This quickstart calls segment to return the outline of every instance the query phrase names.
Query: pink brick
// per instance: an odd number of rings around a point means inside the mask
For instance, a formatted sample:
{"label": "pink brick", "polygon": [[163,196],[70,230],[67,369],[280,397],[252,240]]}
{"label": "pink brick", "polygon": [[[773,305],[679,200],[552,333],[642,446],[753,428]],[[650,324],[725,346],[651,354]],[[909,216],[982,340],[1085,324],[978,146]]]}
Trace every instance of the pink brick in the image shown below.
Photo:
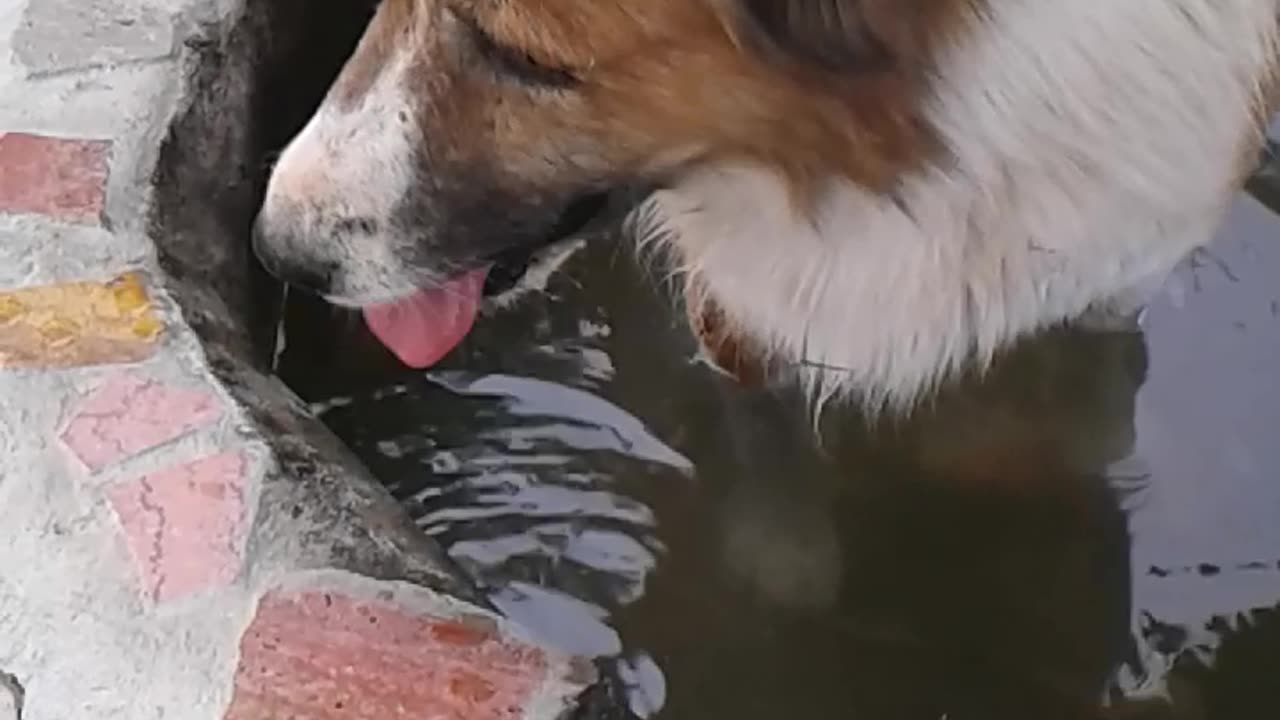
{"label": "pink brick", "polygon": [[77,408],[61,437],[67,448],[91,470],[96,472],[113,463],[174,440],[200,427],[217,421],[223,415],[223,404],[210,392],[179,387],[127,373],[112,376]]}
{"label": "pink brick", "polygon": [[394,606],[322,591],[274,592],[263,597],[255,618],[241,640],[241,657],[235,680],[234,697],[225,720],[352,720],[368,718],[382,720],[513,720],[524,717],[525,708],[545,679],[548,661],[541,650],[500,636],[493,622],[453,620],[413,614]]}
{"label": "pink brick", "polygon": [[108,490],[108,498],[120,521],[147,595],[156,602],[166,602],[203,590],[232,583],[238,575],[245,532],[245,458],[238,452],[225,452],[187,464],[168,468]]}
{"label": "pink brick", "polygon": [[108,165],[111,143],[107,141],[60,138],[20,133],[0,134],[0,212],[43,214],[67,222],[96,223],[100,221],[104,207]]}

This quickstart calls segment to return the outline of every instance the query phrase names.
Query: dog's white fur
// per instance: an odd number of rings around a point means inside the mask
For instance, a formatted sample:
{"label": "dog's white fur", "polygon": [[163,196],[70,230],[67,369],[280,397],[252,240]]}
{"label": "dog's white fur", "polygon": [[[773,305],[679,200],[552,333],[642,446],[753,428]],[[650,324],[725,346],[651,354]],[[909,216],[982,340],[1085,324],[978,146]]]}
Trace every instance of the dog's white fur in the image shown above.
{"label": "dog's white fur", "polygon": [[1002,347],[1029,332],[1079,316],[1097,305],[1118,301],[1165,276],[1188,253],[1210,239],[1240,179],[1241,163],[1258,146],[1262,87],[1277,56],[1277,0],[993,0],[940,56],[927,113],[953,157],[905,180],[896,202],[845,182],[831,182],[815,217],[797,215],[783,180],[761,167],[709,167],[654,196],[636,217],[643,233],[668,241],[684,270],[696,274],[733,320],[783,358],[800,361],[804,378],[820,399],[854,396],[873,406],[905,406],[971,359],[984,364]]}
{"label": "dog's white fur", "polygon": [[[855,398],[874,408],[905,408],[952,373],[974,361],[981,366],[1018,337],[1098,308],[1132,307],[1189,252],[1209,240],[1240,180],[1241,167],[1260,144],[1263,87],[1277,59],[1277,0],[986,0],[941,50],[924,112],[950,154],[939,163],[904,178],[893,198],[876,195],[849,181],[832,179],[818,203],[816,216],[799,213],[785,180],[764,167],[706,165],[650,198],[633,216],[640,236],[660,239],[740,329],[798,368],[817,399]],[[411,182],[411,104],[406,75],[412,48],[401,47],[357,106],[341,110],[331,97],[285,151],[270,181],[263,217],[291,225],[298,236],[332,236],[320,223],[335,216],[391,217],[393,203]],[[345,281],[330,300],[352,306],[390,300],[437,278],[408,277],[394,255],[417,229],[384,227],[375,236],[325,251],[344,263]]]}
{"label": "dog's white fur", "polygon": [[[350,107],[344,107],[330,95],[280,155],[270,177],[262,209],[263,217],[288,223],[297,239],[322,238],[333,245],[323,251],[343,264],[342,282],[327,299],[337,305],[354,307],[389,302],[413,292],[416,288],[444,278],[409,275],[396,253],[417,241],[416,229],[392,225],[396,203],[407,194],[414,178],[414,136],[409,73],[413,60],[411,47],[399,45],[368,91],[360,96]],[[357,238],[324,225],[336,217],[362,217],[382,220],[376,233]]]}

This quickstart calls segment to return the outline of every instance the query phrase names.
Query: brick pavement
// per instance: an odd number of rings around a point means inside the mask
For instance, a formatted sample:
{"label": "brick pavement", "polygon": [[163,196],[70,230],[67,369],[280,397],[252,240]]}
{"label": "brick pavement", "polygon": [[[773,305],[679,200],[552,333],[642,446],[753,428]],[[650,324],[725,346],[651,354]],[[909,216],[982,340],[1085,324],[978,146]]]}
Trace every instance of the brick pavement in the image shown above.
{"label": "brick pavement", "polygon": [[183,98],[184,33],[220,13],[204,32],[226,32],[235,16],[231,2],[204,5],[176,0],[0,0],[0,398],[0,502],[8,517],[0,535],[0,720],[143,719],[558,718],[591,681],[590,666],[533,644],[514,625],[431,589],[388,578],[384,567],[359,567],[307,518],[338,517],[393,556],[416,541],[393,537],[392,502],[352,471],[352,492],[298,495],[308,479],[284,473],[269,434],[225,387],[172,297],[148,235],[149,162]]}

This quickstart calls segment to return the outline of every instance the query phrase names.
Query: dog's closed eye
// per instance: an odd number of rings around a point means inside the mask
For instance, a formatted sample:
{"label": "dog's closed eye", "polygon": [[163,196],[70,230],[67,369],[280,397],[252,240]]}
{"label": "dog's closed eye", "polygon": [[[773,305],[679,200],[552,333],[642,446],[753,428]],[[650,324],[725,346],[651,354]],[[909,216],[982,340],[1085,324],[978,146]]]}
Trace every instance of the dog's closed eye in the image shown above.
{"label": "dog's closed eye", "polygon": [[469,41],[478,54],[500,75],[528,86],[556,89],[568,89],[581,84],[581,77],[571,69],[550,64],[533,57],[529,52],[499,41],[472,18],[459,14],[454,14],[467,33]]}

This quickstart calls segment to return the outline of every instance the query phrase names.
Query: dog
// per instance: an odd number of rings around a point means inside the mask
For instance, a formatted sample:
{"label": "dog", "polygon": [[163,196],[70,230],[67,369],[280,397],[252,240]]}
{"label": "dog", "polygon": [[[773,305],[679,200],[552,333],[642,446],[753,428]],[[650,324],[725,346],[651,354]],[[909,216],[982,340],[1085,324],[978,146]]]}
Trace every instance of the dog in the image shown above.
{"label": "dog", "polygon": [[592,219],[624,207],[624,224],[639,247],[661,251],[684,282],[687,309],[710,360],[738,373],[744,366],[793,377],[819,402],[837,399],[875,410],[910,408],[955,375],[985,367],[1020,338],[1060,324],[1129,316],[1180,261],[1210,239],[1228,203],[1253,168],[1276,100],[1280,1],[1272,0],[1132,0],[1117,2],[1013,0],[383,0],[354,54],[305,128],[289,143],[274,166],[254,232],[254,250],[268,271],[339,306],[362,309],[371,330],[408,365],[430,366],[462,341],[498,275],[518,275],[529,254],[580,236]]}

